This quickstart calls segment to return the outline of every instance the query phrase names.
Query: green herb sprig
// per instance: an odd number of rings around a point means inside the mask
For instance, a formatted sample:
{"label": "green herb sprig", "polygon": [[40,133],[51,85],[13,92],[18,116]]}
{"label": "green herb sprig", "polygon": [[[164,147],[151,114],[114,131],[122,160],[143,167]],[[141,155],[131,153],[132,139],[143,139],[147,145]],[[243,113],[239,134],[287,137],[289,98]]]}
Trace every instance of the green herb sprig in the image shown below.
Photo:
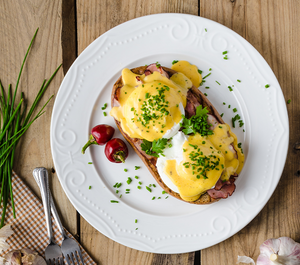
{"label": "green herb sprig", "polygon": [[207,113],[209,112],[206,107],[202,109],[202,105],[201,105],[196,108],[196,115],[195,115],[188,119],[183,115],[182,114],[183,120],[181,124],[183,128],[183,133],[187,134],[185,135],[199,133],[203,136],[210,135],[214,134],[213,133],[213,131],[209,129],[211,125],[209,124],[207,119],[208,117]]}
{"label": "green herb sprig", "polygon": [[155,140],[152,142],[148,141],[144,139],[143,138],[143,142],[141,145],[142,150],[146,152],[146,154],[156,157],[159,157],[159,155],[165,156],[163,155],[163,151],[167,145],[168,139],[163,138],[156,140]]}

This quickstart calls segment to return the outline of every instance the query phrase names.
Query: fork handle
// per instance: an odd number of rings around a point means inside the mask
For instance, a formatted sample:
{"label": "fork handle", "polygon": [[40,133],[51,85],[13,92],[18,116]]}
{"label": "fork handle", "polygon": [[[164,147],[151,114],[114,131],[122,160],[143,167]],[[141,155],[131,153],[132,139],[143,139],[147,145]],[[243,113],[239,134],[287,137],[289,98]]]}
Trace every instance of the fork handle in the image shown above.
{"label": "fork handle", "polygon": [[41,195],[42,198],[45,215],[46,220],[47,232],[48,230],[49,244],[52,242],[53,242],[53,235],[51,217],[50,207],[49,192],[49,185],[48,174],[47,170],[42,168],[42,169],[38,171],[37,177],[39,181],[40,185]]}
{"label": "fork handle", "polygon": [[[67,236],[64,229],[60,219],[59,215],[55,206],[54,202],[50,189],[48,189],[50,204],[51,212],[57,224],[59,230],[63,238],[67,238]],[[48,171],[46,169],[42,167],[38,167],[33,170],[33,175],[39,187],[40,187],[40,182],[38,178],[38,173],[40,170],[44,170]]]}

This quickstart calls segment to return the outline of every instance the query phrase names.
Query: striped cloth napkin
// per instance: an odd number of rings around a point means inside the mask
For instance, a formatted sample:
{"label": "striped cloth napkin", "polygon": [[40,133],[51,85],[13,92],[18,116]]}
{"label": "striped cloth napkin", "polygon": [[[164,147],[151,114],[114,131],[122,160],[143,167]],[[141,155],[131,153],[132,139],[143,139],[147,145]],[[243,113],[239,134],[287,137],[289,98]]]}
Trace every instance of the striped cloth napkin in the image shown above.
{"label": "striped cloth napkin", "polygon": [[[12,182],[16,215],[16,219],[13,218],[11,206],[8,208],[6,214],[5,224],[10,224],[14,234],[5,241],[11,246],[6,251],[1,254],[1,256],[10,251],[25,248],[31,249],[37,251],[40,255],[44,256],[44,251],[48,244],[48,240],[45,216],[42,203],[35,195],[13,171]],[[55,242],[61,245],[63,239],[53,218],[52,217],[53,231]],[[79,244],[85,264],[86,265],[92,265],[96,264],[82,247]],[[74,238],[69,232],[65,230],[67,235],[74,240]]]}

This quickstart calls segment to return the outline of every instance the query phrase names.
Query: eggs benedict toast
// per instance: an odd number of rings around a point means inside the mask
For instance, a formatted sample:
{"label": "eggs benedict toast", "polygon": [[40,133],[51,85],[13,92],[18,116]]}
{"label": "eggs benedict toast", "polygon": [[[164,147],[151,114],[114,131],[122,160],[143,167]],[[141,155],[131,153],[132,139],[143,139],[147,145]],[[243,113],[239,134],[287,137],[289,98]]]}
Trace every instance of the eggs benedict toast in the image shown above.
{"label": "eggs benedict toast", "polygon": [[238,145],[236,136],[232,133],[229,125],[225,123],[215,108],[201,91],[197,88],[203,80],[196,66],[184,61],[180,61],[173,64],[172,69],[161,66],[157,63],[132,69],[123,69],[121,77],[117,80],[113,87],[111,98],[112,108],[109,114],[114,117],[117,126],[122,134],[142,160],[161,187],[172,196],[189,203],[198,204],[205,204],[212,203],[232,195],[235,189],[234,181],[242,169],[244,161],[244,155]]}

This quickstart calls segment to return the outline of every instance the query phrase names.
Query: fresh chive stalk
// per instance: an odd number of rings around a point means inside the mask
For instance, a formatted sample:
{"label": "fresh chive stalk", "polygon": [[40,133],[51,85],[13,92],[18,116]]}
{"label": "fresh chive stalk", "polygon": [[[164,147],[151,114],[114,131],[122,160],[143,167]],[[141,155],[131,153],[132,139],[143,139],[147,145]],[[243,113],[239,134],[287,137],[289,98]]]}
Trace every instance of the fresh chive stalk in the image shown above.
{"label": "fresh chive stalk", "polygon": [[44,80],[44,81],[26,116],[27,106],[25,102],[24,94],[22,91],[19,102],[16,100],[20,79],[25,62],[38,31],[37,29],[31,41],[26,53],[19,72],[15,89],[13,90],[11,85],[9,85],[7,95],[6,95],[2,84],[0,80],[1,95],[0,104],[1,113],[0,116],[0,184],[1,188],[0,195],[0,204],[2,207],[2,212],[0,224],[0,229],[4,224],[6,212],[10,202],[12,209],[13,217],[16,218],[15,208],[13,196],[12,179],[12,171],[14,164],[14,158],[16,146],[20,139],[28,129],[32,123],[44,113],[43,111],[53,96],[51,96],[38,113],[33,118],[32,115],[45,91],[61,66],[58,67],[48,81]]}

